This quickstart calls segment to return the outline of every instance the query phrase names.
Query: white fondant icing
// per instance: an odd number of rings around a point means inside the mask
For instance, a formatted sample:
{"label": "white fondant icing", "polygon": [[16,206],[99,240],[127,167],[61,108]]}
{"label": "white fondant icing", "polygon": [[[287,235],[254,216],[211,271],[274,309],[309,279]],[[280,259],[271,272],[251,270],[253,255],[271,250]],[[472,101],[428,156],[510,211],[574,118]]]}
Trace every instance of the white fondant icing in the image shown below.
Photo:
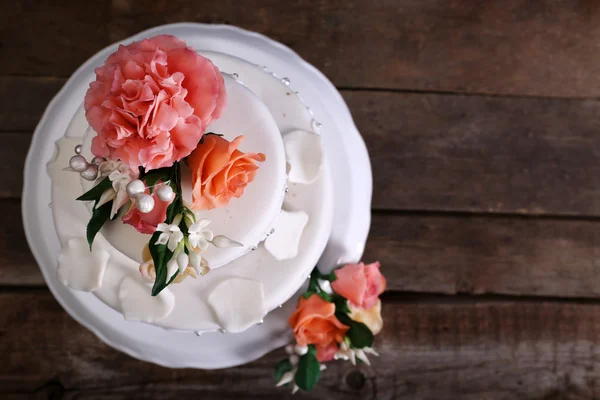
{"label": "white fondant icing", "polygon": [[72,238],[67,241],[59,253],[57,274],[59,280],[65,285],[73,289],[88,292],[93,291],[101,287],[104,274],[109,258],[109,253],[99,246],[93,246],[91,252],[86,238]]}
{"label": "white fondant icing", "polygon": [[[74,150],[75,146],[81,143],[81,139],[76,139],[65,137],[61,137],[55,144],[54,154],[47,164],[47,171],[51,178],[55,176],[65,176],[65,174],[70,174],[78,180],[79,176],[77,173],[70,171],[64,171],[65,167],[68,167],[68,161],[71,156],[75,154]],[[66,180],[57,179],[52,181],[53,186],[62,186]]]}
{"label": "white fondant icing", "polygon": [[216,285],[208,297],[208,301],[218,318],[221,328],[231,333],[241,332],[260,322],[267,312],[265,308],[264,299],[263,284],[257,280],[234,278],[229,278]]}
{"label": "white fondant icing", "polygon": [[284,135],[283,139],[287,162],[290,166],[288,176],[290,182],[309,184],[315,181],[318,176],[322,166],[323,158],[321,136],[313,133],[301,130],[295,130]]}
{"label": "white fondant icing", "polygon": [[[286,199],[286,209],[306,211],[310,219],[300,240],[301,251],[292,259],[278,261],[262,246],[245,254],[224,266],[196,279],[187,279],[179,284],[171,284],[168,289],[175,299],[176,304],[171,313],[152,324],[166,329],[203,332],[217,331],[221,327],[218,317],[208,301],[208,296],[213,288],[225,279],[235,278],[261,282],[264,286],[264,312],[275,309],[290,298],[306,280],[306,276],[313,269],[324,249],[330,232],[332,219],[332,186],[328,168],[325,162],[322,171],[312,185],[290,184]],[[83,138],[86,127],[82,107],[74,120],[81,123],[71,123],[66,136],[79,139],[63,139],[66,145],[59,147],[56,163],[61,168],[48,168],[52,181],[52,211],[55,225],[59,238],[64,241],[72,237],[85,237],[86,225],[90,217],[91,204],[73,200],[84,192],[78,173],[61,171],[73,154],[75,145],[83,143],[81,154],[90,159],[89,146]],[[142,281],[140,273],[141,251],[151,236],[138,234],[132,226],[123,224],[118,215],[117,220],[108,222],[97,236],[94,245],[104,249],[111,255],[104,275],[102,287],[93,292],[96,297],[119,312],[123,312],[123,306],[118,296],[121,283],[125,276]],[[281,132],[288,132],[299,129],[310,131],[312,118],[305,106],[293,93],[286,93],[289,89],[256,66],[226,55],[215,53],[205,53],[222,71],[237,71],[245,77],[244,81],[268,108]],[[234,240],[239,240],[238,234],[234,233],[227,236]],[[260,237],[271,230],[272,221]],[[115,234],[115,228],[124,229],[122,234]],[[244,243],[246,249],[256,243]],[[239,203],[244,199],[246,195],[239,199],[233,199]],[[227,234],[214,229],[215,234]]]}
{"label": "white fondant icing", "polygon": [[126,276],[120,283],[118,294],[122,311],[126,320],[147,322],[150,323],[158,321],[168,316],[172,311],[175,305],[175,297],[168,288],[163,289],[157,296],[151,296],[151,285],[146,284],[141,281],[141,276],[139,280]]}
{"label": "white fondant icing", "polygon": [[265,248],[278,260],[285,260],[293,258],[297,255],[302,234],[309,218],[307,213],[303,211],[288,211],[282,209],[273,227],[274,231],[267,238],[264,243]]}

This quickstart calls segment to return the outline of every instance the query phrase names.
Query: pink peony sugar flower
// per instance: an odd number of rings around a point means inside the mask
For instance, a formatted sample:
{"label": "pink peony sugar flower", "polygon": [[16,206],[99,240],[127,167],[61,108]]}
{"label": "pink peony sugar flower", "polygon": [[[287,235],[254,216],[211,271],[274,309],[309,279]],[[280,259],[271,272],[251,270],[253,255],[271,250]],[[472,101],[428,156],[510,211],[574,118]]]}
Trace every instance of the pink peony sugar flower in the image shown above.
{"label": "pink peony sugar flower", "polygon": [[225,105],[226,94],[223,76],[210,60],[201,56],[176,37],[168,35],[160,35],[124,46],[108,57],[104,65],[96,69],[96,80],[90,84],[84,103],[87,121],[98,134],[92,141],[92,151],[95,156],[119,159],[134,170],[141,165],[146,171],[169,166],[187,156],[194,150],[210,122],[219,117]]}

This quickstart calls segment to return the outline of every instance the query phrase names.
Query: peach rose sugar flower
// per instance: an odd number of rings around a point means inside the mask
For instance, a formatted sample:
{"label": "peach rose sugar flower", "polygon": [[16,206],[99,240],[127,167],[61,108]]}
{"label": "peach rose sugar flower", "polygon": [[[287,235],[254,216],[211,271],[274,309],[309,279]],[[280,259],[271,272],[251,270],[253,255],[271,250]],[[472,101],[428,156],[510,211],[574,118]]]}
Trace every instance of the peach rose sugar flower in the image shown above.
{"label": "peach rose sugar flower", "polygon": [[296,310],[289,319],[289,323],[293,330],[298,345],[302,346],[315,345],[317,350],[317,358],[322,362],[332,359],[338,347],[338,344],[341,343],[349,327],[341,323],[335,316],[335,305],[324,300],[315,293],[307,299],[300,297]]}
{"label": "peach rose sugar flower", "polygon": [[92,139],[92,151],[95,156],[118,159],[133,169],[143,166],[146,171],[169,166],[187,156],[195,149],[207,126],[213,120],[219,117],[225,105],[226,95],[223,77],[217,68],[208,60],[186,46],[184,42],[171,35],[161,35],[120,47],[116,52],[109,56],[105,64],[95,70],[96,80],[91,83],[85,97],[86,118],[98,135]]}
{"label": "peach rose sugar flower", "polygon": [[333,290],[338,294],[348,299],[351,305],[368,310],[374,307],[377,303],[379,295],[385,290],[386,284],[386,280],[379,271],[380,263],[376,262],[366,265],[362,262],[358,264],[348,264],[339,269],[335,270],[336,279],[331,285]]}
{"label": "peach rose sugar flower", "polygon": [[231,142],[217,135],[211,134],[204,136],[203,143],[198,146],[186,160],[192,173],[192,209],[197,210],[208,210],[226,206],[233,197],[241,197],[247,184],[253,180],[259,167],[256,163],[266,161],[266,156],[262,153],[245,153],[237,149],[245,136],[238,136]]}

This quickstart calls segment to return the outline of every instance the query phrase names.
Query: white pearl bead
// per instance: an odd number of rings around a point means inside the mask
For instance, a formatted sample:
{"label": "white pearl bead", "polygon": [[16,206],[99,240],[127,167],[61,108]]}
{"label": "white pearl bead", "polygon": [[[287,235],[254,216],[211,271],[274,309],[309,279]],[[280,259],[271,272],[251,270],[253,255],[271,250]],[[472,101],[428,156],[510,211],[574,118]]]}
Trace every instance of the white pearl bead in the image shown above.
{"label": "white pearl bead", "polygon": [[76,154],[80,154],[82,150],[82,145],[76,145],[74,149],[74,150]]}
{"label": "white pearl bead", "polygon": [[88,164],[87,168],[81,172],[80,171],[80,176],[84,179],[90,181],[92,181],[96,179],[98,175],[98,166],[93,164]]}
{"label": "white pearl bead", "polygon": [[154,200],[150,195],[144,194],[139,194],[136,199],[136,206],[138,210],[142,213],[148,213],[153,210],[155,204]]}
{"label": "white pearl bead", "polygon": [[94,157],[91,161],[91,163],[99,166],[104,160],[104,158],[100,157]]}
{"label": "white pearl bead", "polygon": [[172,189],[169,185],[160,185],[156,190],[156,194],[159,199],[164,202],[170,202],[174,197],[174,193]]}
{"label": "white pearl bead", "polygon": [[304,346],[296,345],[294,351],[295,349],[295,353],[301,356],[306,354],[308,351],[308,346]]}
{"label": "white pearl bead", "polygon": [[294,354],[289,357],[290,364],[293,366],[295,366],[297,365],[299,361],[299,357],[296,355]]}
{"label": "white pearl bead", "polygon": [[138,195],[139,194],[144,193],[145,189],[145,185],[144,184],[141,180],[137,179],[133,180],[127,184],[126,189],[128,195],[132,198]]}
{"label": "white pearl bead", "polygon": [[289,355],[295,354],[294,353],[294,346],[292,344],[288,344],[285,348],[285,352]]}
{"label": "white pearl bead", "polygon": [[69,164],[70,168],[77,172],[81,172],[85,170],[88,166],[88,164],[84,156],[78,155],[74,155],[76,156],[71,157],[69,161]]}

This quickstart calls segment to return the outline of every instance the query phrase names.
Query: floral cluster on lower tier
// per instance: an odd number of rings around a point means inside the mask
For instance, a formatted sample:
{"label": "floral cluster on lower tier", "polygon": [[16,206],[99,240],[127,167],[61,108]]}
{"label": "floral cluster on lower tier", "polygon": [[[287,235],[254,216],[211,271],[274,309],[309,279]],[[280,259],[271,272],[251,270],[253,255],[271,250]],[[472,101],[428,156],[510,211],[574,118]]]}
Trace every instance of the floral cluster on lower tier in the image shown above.
{"label": "floral cluster on lower tier", "polygon": [[379,333],[383,326],[380,295],[385,290],[386,280],[380,272],[380,262],[366,264],[348,264],[324,276],[316,267],[311,274],[308,289],[299,300],[295,312],[289,319],[289,323],[294,333],[296,344],[290,344],[285,348],[289,358],[281,361],[276,366],[275,371],[277,386],[291,385],[294,394],[297,390],[311,391],[319,380],[321,372],[325,369],[325,362],[338,359],[349,360],[354,364],[361,362],[371,365],[367,354],[378,356],[377,352],[372,347],[375,335]]}

